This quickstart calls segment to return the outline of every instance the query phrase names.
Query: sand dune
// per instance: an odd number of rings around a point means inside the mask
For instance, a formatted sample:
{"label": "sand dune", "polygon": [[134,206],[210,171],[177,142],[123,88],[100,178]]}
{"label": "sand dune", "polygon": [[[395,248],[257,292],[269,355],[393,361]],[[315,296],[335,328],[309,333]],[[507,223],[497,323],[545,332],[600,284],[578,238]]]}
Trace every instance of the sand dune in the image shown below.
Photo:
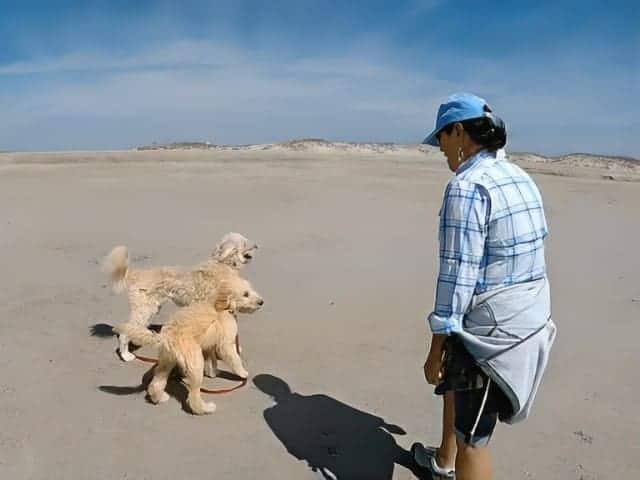
{"label": "sand dune", "polygon": [[[0,153],[0,165],[23,164],[59,164],[63,163],[126,162],[194,162],[211,161],[217,158],[227,158],[231,153],[235,152],[248,158],[255,154],[259,158],[278,158],[279,153],[285,158],[295,157],[302,160],[317,156],[338,155],[352,155],[356,157],[373,156],[378,159],[385,156],[408,161],[422,161],[436,165],[442,163],[443,157],[437,148],[424,145],[404,145],[389,143],[364,143],[332,142],[322,139],[298,139],[281,143],[248,145],[217,145],[206,142],[187,142],[139,147],[132,151],[94,152],[8,153]],[[534,153],[508,152],[509,158],[530,172],[573,177],[596,178],[617,181],[640,182],[640,160],[623,157],[594,155],[585,153],[575,153],[557,157],[549,157]]]}

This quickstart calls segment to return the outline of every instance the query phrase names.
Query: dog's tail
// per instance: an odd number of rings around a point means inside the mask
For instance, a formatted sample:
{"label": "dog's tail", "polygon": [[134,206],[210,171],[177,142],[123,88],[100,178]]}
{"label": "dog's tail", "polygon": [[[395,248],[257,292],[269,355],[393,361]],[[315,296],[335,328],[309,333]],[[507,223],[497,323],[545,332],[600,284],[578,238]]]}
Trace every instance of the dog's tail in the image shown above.
{"label": "dog's tail", "polygon": [[102,263],[102,270],[109,274],[114,293],[121,293],[126,287],[126,278],[129,267],[129,256],[127,246],[116,246],[104,259]]}
{"label": "dog's tail", "polygon": [[131,323],[126,323],[113,327],[113,329],[117,334],[129,337],[130,341],[139,346],[156,345],[164,343],[165,338],[163,337],[161,333],[157,333],[142,326]]}

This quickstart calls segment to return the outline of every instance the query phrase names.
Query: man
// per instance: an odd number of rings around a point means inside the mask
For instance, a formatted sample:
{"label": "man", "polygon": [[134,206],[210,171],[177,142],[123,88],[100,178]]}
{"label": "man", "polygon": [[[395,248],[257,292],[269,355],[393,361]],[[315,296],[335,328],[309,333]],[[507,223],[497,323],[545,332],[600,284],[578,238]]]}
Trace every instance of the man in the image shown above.
{"label": "man", "polygon": [[490,480],[492,475],[488,444],[498,419],[508,423],[515,423],[527,417],[545,368],[556,331],[550,312],[550,297],[544,254],[544,240],[548,232],[540,193],[532,179],[522,169],[506,161],[503,149],[506,143],[506,129],[503,121],[494,114],[483,99],[471,94],[455,94],[439,107],[435,129],[422,143],[439,146],[455,176],[448,182],[440,212],[440,265],[434,310],[428,318],[433,335],[424,370],[427,381],[437,386],[436,393],[444,395],[443,432],[440,446],[435,448],[414,444],[412,449],[416,463],[438,475],[459,480]]}

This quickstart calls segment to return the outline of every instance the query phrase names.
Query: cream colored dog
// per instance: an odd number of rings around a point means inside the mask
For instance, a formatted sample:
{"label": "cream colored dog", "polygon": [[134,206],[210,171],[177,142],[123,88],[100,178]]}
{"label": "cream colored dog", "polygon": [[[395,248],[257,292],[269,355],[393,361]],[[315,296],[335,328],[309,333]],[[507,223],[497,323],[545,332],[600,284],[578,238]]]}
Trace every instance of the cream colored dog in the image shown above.
{"label": "cream colored dog", "polygon": [[[170,300],[179,306],[186,306],[196,302],[206,301],[214,297],[218,284],[224,279],[237,276],[238,270],[252,259],[254,253],[258,246],[238,233],[228,233],[222,239],[208,260],[192,268],[166,267],[147,269],[135,269],[130,267],[128,249],[124,246],[115,247],[107,256],[103,263],[103,268],[110,276],[114,292],[119,293],[126,290],[128,295],[130,310],[129,322],[144,327],[148,326],[153,316],[157,314],[163,304]],[[125,334],[118,337],[118,354],[123,361],[132,361],[135,357],[128,349],[129,340]]]}
{"label": "cream colored dog", "polygon": [[154,376],[147,389],[149,399],[155,404],[168,401],[169,397],[165,390],[168,378],[173,368],[177,365],[182,371],[188,391],[187,403],[192,412],[199,415],[213,413],[216,408],[215,404],[203,402],[200,391],[206,361],[210,363],[215,376],[217,357],[228,364],[233,373],[244,379],[249,376],[236,349],[236,337],[238,332],[237,313],[253,313],[263,305],[263,300],[246,280],[238,278],[223,281],[219,286],[214,302],[196,303],[177,311],[158,334],[134,323],[128,323],[115,327],[115,331],[121,335],[129,337],[133,343],[143,346],[148,345],[160,345],[158,363],[154,371]]}

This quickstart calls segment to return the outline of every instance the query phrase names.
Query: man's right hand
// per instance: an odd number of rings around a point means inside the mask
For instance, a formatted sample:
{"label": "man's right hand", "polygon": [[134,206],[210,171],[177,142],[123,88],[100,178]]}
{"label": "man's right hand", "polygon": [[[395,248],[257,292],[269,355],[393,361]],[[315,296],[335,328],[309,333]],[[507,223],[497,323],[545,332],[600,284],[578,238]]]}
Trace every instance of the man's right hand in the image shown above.
{"label": "man's right hand", "polygon": [[432,351],[430,351],[425,362],[424,367],[424,372],[425,378],[428,383],[432,385],[437,385],[441,380],[443,375],[442,368],[443,366],[442,355],[433,354]]}
{"label": "man's right hand", "polygon": [[443,346],[446,339],[446,335],[434,335],[432,339],[430,348],[423,368],[426,381],[430,384],[437,385],[441,380],[443,376]]}

